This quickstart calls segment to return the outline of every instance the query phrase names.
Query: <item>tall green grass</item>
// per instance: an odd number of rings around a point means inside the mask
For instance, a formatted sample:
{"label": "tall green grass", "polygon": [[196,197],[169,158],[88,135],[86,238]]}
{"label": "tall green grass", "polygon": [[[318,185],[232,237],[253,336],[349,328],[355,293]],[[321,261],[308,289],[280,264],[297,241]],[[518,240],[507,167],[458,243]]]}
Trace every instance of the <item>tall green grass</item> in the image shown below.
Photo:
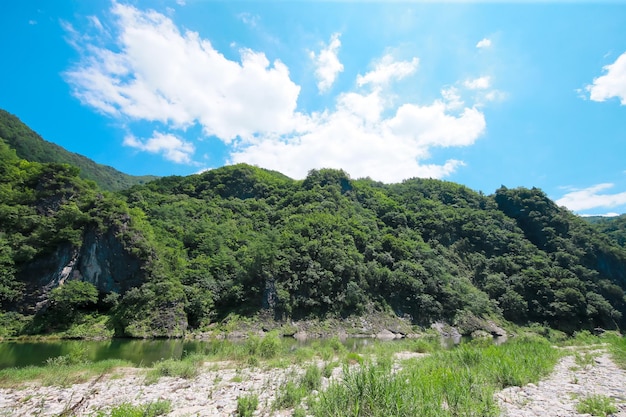
{"label": "tall green grass", "polygon": [[168,414],[171,410],[171,402],[167,400],[160,400],[155,402],[139,405],[135,405],[126,402],[112,408],[108,414],[103,411],[99,411],[96,415],[96,417],[103,417],[107,416],[114,417],[155,417]]}
{"label": "tall green grass", "polygon": [[405,368],[396,374],[390,373],[390,362],[384,361],[380,364],[371,362],[360,367],[351,368],[345,367],[343,381],[331,384],[328,389],[320,394],[317,400],[311,402],[311,412],[316,416],[356,417],[379,416],[437,416],[472,416],[483,417],[496,416],[500,413],[493,397],[495,391],[511,385],[521,385],[536,381],[551,371],[560,356],[545,339],[523,337],[500,346],[464,345],[450,351],[441,351],[420,360],[405,363]]}
{"label": "tall green grass", "polygon": [[237,406],[235,414],[238,417],[252,417],[258,406],[259,401],[258,399],[258,395],[254,394],[247,394],[249,395],[244,395],[237,398]]}
{"label": "tall green grass", "polygon": [[626,337],[615,335],[607,339],[610,345],[610,349],[612,357],[616,364],[622,368],[622,369],[626,369]]}
{"label": "tall green grass", "polygon": [[148,384],[156,383],[161,377],[177,377],[185,379],[190,379],[194,378],[198,375],[203,359],[201,355],[194,354],[186,357],[181,360],[168,359],[158,362],[147,372],[145,382]]}
{"label": "tall green grass", "polygon": [[58,361],[50,361],[46,366],[31,366],[19,368],[11,368],[0,370],[0,387],[14,387],[29,381],[37,381],[45,386],[67,386],[88,381],[96,376],[113,372],[116,368],[133,366],[130,362],[119,360],[109,360],[90,363],[86,362],[74,363],[70,363],[60,360]]}
{"label": "tall green grass", "polygon": [[589,414],[593,416],[597,416],[606,417],[612,415],[618,411],[618,409],[613,398],[601,395],[590,395],[580,400],[576,407],[577,411],[582,414]]}
{"label": "tall green grass", "polygon": [[321,384],[322,372],[316,364],[310,364],[306,369],[303,375],[298,378],[290,378],[278,388],[273,406],[276,410],[296,407],[301,403],[302,399],[309,395],[312,391],[321,389]]}

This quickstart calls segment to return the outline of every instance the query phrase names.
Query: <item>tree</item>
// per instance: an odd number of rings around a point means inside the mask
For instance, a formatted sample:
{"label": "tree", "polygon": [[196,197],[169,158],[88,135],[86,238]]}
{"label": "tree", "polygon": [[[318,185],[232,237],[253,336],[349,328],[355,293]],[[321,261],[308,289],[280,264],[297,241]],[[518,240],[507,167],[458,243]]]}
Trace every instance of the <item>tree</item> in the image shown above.
{"label": "tree", "polygon": [[66,313],[72,316],[79,310],[96,304],[98,300],[98,290],[94,285],[88,282],[72,280],[52,290],[50,294],[50,300],[52,308],[56,311]]}

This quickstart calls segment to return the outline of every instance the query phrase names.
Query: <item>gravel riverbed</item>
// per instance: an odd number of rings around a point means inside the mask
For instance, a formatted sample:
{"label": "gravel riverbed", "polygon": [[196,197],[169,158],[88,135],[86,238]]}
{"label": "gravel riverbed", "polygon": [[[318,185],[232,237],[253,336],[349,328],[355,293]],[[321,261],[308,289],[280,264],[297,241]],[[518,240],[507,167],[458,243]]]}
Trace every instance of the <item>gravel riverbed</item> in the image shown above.
{"label": "gravel riverbed", "polygon": [[598,349],[589,352],[581,351],[579,355],[587,354],[593,357],[592,363],[583,365],[576,362],[574,353],[561,359],[550,376],[536,384],[528,384],[522,387],[508,387],[495,395],[503,411],[503,416],[512,417],[565,417],[587,415],[577,413],[576,406],[580,400],[591,395],[601,395],[613,398],[619,411],[612,416],[626,417],[626,372],[615,365],[607,352],[603,349]]}
{"label": "gravel riverbed", "polygon": [[[291,416],[292,410],[275,411],[271,409],[278,387],[288,379],[303,372],[302,367],[293,366],[285,369],[269,369],[244,367],[229,363],[211,363],[205,364],[198,377],[189,380],[169,377],[162,377],[154,384],[146,384],[144,371],[137,369],[125,368],[85,383],[64,387],[42,386],[32,383],[19,388],[0,389],[0,416],[94,416],[122,403],[143,404],[164,400],[172,402],[170,416],[234,416],[238,397],[249,394],[258,394],[259,406],[254,416]],[[502,410],[502,416],[513,417],[553,416],[558,417],[581,416],[576,411],[576,404],[580,399],[592,394],[604,395],[614,399],[619,410],[614,416],[626,417],[626,372],[615,365],[603,348],[588,352],[594,359],[583,366],[576,363],[574,354],[563,357],[551,375],[537,384],[529,384],[523,387],[510,387],[495,394]],[[342,367],[338,367],[330,378],[324,378],[322,386],[326,386],[332,378],[340,378]],[[407,359],[416,355],[408,353],[397,355],[397,359]]]}

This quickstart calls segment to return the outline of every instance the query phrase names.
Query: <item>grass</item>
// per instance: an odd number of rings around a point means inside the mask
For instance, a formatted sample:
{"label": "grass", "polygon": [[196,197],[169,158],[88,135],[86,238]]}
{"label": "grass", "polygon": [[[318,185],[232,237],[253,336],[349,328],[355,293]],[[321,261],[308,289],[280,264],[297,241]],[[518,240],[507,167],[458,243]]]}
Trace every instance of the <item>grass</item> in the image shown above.
{"label": "grass", "polygon": [[589,367],[593,367],[596,364],[594,355],[588,352],[581,353],[579,352],[575,352],[574,359],[576,364],[580,367],[584,369]]}
{"label": "grass", "polygon": [[171,410],[171,402],[166,400],[160,400],[155,402],[139,405],[134,405],[130,403],[123,403],[112,408],[110,412],[105,414],[103,411],[98,412],[95,417],[103,417],[107,416],[114,417],[154,417],[168,414]]}
{"label": "grass", "polygon": [[301,379],[300,384],[305,390],[309,392],[315,390],[319,391],[321,387],[321,383],[322,373],[320,369],[316,364],[312,364],[307,367],[304,374]]}
{"label": "grass", "polygon": [[289,380],[281,385],[278,390],[272,407],[277,410],[292,408],[300,404],[301,400],[307,395],[306,389],[300,384],[293,380]]}
{"label": "grass", "polygon": [[321,389],[322,375],[322,370],[315,364],[310,364],[306,369],[303,375],[298,378],[293,376],[280,386],[277,392],[275,400],[272,407],[277,410],[298,407],[304,398],[313,391],[318,391]]}
{"label": "grass", "polygon": [[250,394],[248,395],[244,395],[237,398],[237,402],[236,415],[238,417],[251,417],[257,408],[259,403],[257,394]]}
{"label": "grass", "polygon": [[615,363],[623,369],[626,369],[626,337],[622,337],[616,335],[606,338],[609,344],[612,357]]}
{"label": "grass", "polygon": [[576,406],[577,412],[583,414],[590,414],[593,416],[597,416],[606,417],[617,412],[618,410],[613,399],[602,395],[591,395],[580,400]]}
{"label": "grass", "polygon": [[11,368],[0,370],[0,387],[4,388],[17,386],[29,381],[38,381],[41,385],[48,386],[67,386],[88,381],[96,376],[113,372],[116,368],[133,366],[130,362],[119,360],[105,360],[107,361],[72,363],[58,363],[64,361],[52,361],[44,366],[31,366],[19,368]]}
{"label": "grass", "polygon": [[170,359],[159,361],[147,372],[145,382],[148,384],[156,383],[161,377],[177,377],[185,379],[190,379],[194,378],[198,375],[200,366],[204,358],[200,355],[195,354],[186,357],[180,360]]}
{"label": "grass", "polygon": [[390,362],[375,363],[371,362],[355,368],[344,367],[344,380],[332,383],[327,390],[320,394],[317,401],[311,401],[311,411],[314,416],[377,416],[382,415],[405,416],[479,416],[486,417],[499,415],[499,410],[493,398],[495,391],[511,385],[523,385],[537,380],[551,371],[560,355],[545,339],[522,337],[500,346],[484,346],[464,345],[450,351],[441,351],[425,358],[407,363],[404,369],[395,374],[390,373]]}

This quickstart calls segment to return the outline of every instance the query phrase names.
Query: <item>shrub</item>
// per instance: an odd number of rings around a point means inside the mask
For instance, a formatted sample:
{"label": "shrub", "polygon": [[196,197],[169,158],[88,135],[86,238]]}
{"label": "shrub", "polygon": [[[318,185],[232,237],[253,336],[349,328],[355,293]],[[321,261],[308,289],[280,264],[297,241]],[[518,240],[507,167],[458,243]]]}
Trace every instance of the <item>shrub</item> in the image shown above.
{"label": "shrub", "polygon": [[258,396],[255,394],[250,394],[248,395],[244,395],[237,398],[237,402],[236,415],[239,417],[251,417],[258,406]]}

